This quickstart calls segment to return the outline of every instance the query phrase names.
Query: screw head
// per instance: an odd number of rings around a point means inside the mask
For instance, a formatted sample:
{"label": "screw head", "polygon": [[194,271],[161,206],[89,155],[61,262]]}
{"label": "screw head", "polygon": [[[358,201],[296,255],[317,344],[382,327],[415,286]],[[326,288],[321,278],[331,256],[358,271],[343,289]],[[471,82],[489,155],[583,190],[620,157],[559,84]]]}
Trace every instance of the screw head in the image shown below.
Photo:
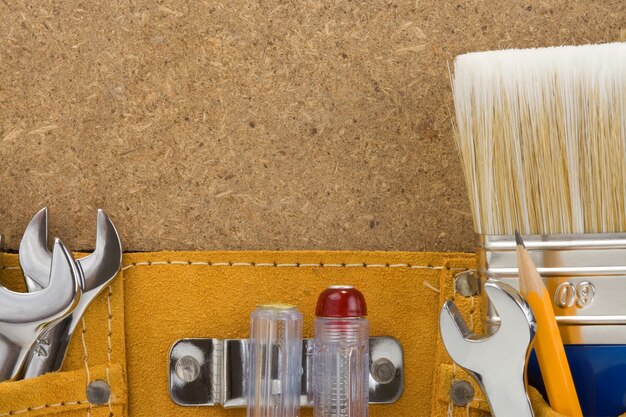
{"label": "screw head", "polygon": [[390,360],[386,358],[380,358],[372,363],[370,371],[372,376],[374,380],[380,384],[387,384],[393,381],[395,377],[396,373],[396,368]]}
{"label": "screw head", "polygon": [[94,405],[99,405],[104,404],[108,402],[110,398],[111,392],[109,385],[105,381],[101,380],[95,380],[88,385],[86,391],[87,398],[90,403]]}
{"label": "screw head", "polygon": [[469,270],[460,273],[456,275],[455,284],[455,290],[463,296],[468,297],[477,295],[479,293],[480,285],[480,281],[477,273],[473,270]]}
{"label": "screw head", "polygon": [[200,373],[200,364],[198,360],[192,356],[186,355],[177,360],[175,367],[175,371],[178,378],[184,382],[188,383],[193,381],[197,379]]}
{"label": "screw head", "polygon": [[450,389],[450,397],[453,403],[457,406],[465,407],[473,400],[474,396],[474,390],[471,384],[467,381],[461,380],[457,380],[459,381],[454,381]]}

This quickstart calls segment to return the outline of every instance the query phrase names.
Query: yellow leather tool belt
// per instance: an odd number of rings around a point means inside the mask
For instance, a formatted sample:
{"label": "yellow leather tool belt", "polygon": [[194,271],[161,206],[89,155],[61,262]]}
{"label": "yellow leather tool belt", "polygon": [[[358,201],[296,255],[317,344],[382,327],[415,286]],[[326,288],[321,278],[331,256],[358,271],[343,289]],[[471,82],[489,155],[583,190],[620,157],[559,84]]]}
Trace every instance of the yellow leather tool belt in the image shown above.
{"label": "yellow leather tool belt", "polygon": [[[73,337],[62,371],[27,380],[0,383],[0,416],[120,416],[142,417],[165,416],[243,416],[246,410],[215,407],[181,407],[171,401],[168,389],[168,351],[175,340],[192,337],[247,338],[249,329],[249,314],[257,304],[277,301],[297,305],[305,317],[304,336],[311,337],[316,298],[323,289],[332,284],[351,284],[360,289],[367,299],[372,335],[388,335],[399,339],[404,349],[405,391],[395,404],[370,406],[371,417],[481,416],[489,414],[486,402],[476,385],[474,399],[465,407],[455,406],[450,399],[450,388],[455,381],[469,380],[468,376],[450,362],[438,336],[438,319],[441,306],[446,299],[454,298],[470,325],[479,331],[481,307],[478,297],[462,297],[454,292],[454,276],[474,267],[474,254],[387,252],[159,252],[124,254],[123,269],[111,286],[92,303]],[[2,282],[14,290],[25,290],[16,255],[2,254]],[[105,404],[93,404],[88,400],[87,386],[97,380],[106,382],[112,392]],[[556,416],[535,391],[530,391],[537,416]],[[311,409],[303,409],[302,416],[312,416]]]}

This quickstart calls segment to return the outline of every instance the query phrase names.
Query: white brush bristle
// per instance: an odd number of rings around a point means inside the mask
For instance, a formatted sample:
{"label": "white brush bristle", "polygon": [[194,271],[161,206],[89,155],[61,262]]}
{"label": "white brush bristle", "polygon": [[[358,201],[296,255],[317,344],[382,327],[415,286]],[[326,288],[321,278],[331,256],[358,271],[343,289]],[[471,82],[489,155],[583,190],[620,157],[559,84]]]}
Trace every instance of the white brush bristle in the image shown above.
{"label": "white brush bristle", "polygon": [[512,234],[517,227],[522,234],[597,233],[626,231],[626,43],[470,53],[456,58],[453,79],[453,88],[457,126],[456,135],[469,194],[476,232],[480,234]]}

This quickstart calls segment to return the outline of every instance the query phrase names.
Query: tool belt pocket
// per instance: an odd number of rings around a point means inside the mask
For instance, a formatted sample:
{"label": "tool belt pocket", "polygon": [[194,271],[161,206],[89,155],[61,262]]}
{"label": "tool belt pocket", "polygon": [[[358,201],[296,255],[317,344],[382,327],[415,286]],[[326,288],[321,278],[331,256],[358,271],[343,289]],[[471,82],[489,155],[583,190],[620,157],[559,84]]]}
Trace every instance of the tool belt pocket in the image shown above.
{"label": "tool belt pocket", "polygon": [[[482,416],[489,416],[489,408],[480,390],[460,368],[453,366],[440,339],[437,319],[443,301],[453,298],[474,331],[481,332],[481,307],[480,296],[463,296],[454,285],[458,275],[474,267],[474,255],[399,253],[353,253],[331,252],[306,253],[232,252],[166,252],[124,254],[122,273],[90,305],[73,335],[62,370],[30,379],[0,383],[0,417],[16,415],[33,416],[87,416],[91,417],[168,415],[172,416],[191,415],[222,416],[233,412],[219,407],[181,407],[173,402],[168,391],[168,358],[173,342],[186,337],[246,338],[249,322],[243,311],[250,311],[257,303],[278,299],[298,305],[311,306],[320,290],[338,282],[353,284],[371,295],[372,334],[393,336],[401,342],[404,350],[405,390],[401,398],[393,404],[370,406],[370,416]],[[2,283],[17,291],[24,291],[23,279],[16,255],[1,253],[0,272]],[[548,407],[537,392],[531,390],[530,394],[537,417],[561,417]],[[466,392],[469,384],[473,393],[463,406],[452,401]],[[305,326],[305,335],[309,336],[313,329]],[[309,410],[303,410],[304,417],[311,415]]]}
{"label": "tool belt pocket", "polygon": [[126,391],[121,364],[95,365],[89,369],[89,383],[85,369],[50,373],[35,378],[24,380],[3,382],[0,386],[0,416],[24,415],[29,417],[54,415],[71,416],[124,416],[126,405]]}

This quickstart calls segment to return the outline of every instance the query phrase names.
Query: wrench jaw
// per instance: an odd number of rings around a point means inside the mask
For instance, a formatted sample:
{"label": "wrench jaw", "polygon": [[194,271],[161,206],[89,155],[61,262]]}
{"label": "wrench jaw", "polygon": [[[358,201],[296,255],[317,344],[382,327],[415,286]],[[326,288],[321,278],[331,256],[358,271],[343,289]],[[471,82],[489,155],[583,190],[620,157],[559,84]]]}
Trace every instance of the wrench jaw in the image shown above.
{"label": "wrench jaw", "polygon": [[[118,273],[121,265],[122,248],[118,232],[110,219],[103,210],[99,209],[97,214],[96,243],[94,252],[76,261],[79,269],[82,289],[87,291],[104,285]],[[47,208],[43,208],[35,215],[28,225],[21,241],[19,251],[19,257],[24,273],[27,286],[30,292],[37,291],[47,286],[51,255],[47,247],[48,219]]]}
{"label": "wrench jaw", "polygon": [[475,379],[487,398],[494,417],[533,417],[533,412],[526,391],[526,366],[532,347],[536,326],[536,321],[528,304],[513,288],[499,281],[490,279],[485,284],[485,290],[500,318],[501,325],[494,334],[482,338],[471,331],[453,301],[446,301],[440,313],[440,330],[444,345],[451,359]]}
{"label": "wrench jaw", "polygon": [[[82,294],[80,301],[73,312],[67,317],[49,326],[36,345],[29,354],[24,372],[24,379],[59,370],[63,362],[71,337],[89,304],[96,298],[118,273],[121,268],[122,251],[120,238],[111,220],[102,210],[98,210],[96,234],[96,244],[94,252],[74,262]],[[46,258],[51,256],[46,247],[47,228],[41,227],[41,223],[47,224],[47,217],[39,212],[31,222],[32,227],[27,228],[22,241],[29,247],[37,245],[37,250],[31,253],[25,252],[23,258],[20,244],[20,258],[24,265],[29,265],[24,269],[40,275]],[[26,281],[30,290],[38,287],[32,283],[42,283],[47,286],[47,279],[42,275],[26,276]],[[39,353],[46,351],[45,356]]]}
{"label": "wrench jaw", "polygon": [[19,378],[24,365],[26,357],[38,338],[51,324],[68,316],[78,304],[81,295],[76,264],[71,254],[57,238],[54,245],[49,272],[49,286],[39,291],[31,293],[17,293],[0,286],[0,354],[0,381]]}
{"label": "wrench jaw", "polygon": [[[484,287],[488,297],[500,319],[500,326],[495,334],[500,333],[507,337],[514,337],[519,340],[519,346],[530,344],[533,339],[536,332],[536,320],[530,306],[524,298],[510,285],[495,279],[490,279],[485,282]],[[523,331],[520,329],[529,329]]]}
{"label": "wrench jaw", "polygon": [[448,300],[444,304],[440,314],[440,320],[439,320],[441,336],[445,347],[450,357],[460,366],[470,372],[467,367],[471,366],[471,357],[475,350],[469,347],[474,341],[478,339],[478,336],[470,330],[460,312],[455,304],[452,300]]}
{"label": "wrench jaw", "polygon": [[111,279],[115,277],[121,268],[122,254],[121,240],[115,227],[110,219],[103,210],[99,209],[97,216],[96,243],[94,252],[89,255],[78,260],[78,263],[84,277],[84,287],[85,291],[90,291],[96,289],[99,291],[108,284]]}
{"label": "wrench jaw", "polygon": [[51,253],[49,252],[47,239],[48,233],[48,212],[47,207],[45,207],[36,213],[27,226],[19,247],[19,259],[24,275],[28,291],[31,292],[39,291],[47,286],[50,272]]}

